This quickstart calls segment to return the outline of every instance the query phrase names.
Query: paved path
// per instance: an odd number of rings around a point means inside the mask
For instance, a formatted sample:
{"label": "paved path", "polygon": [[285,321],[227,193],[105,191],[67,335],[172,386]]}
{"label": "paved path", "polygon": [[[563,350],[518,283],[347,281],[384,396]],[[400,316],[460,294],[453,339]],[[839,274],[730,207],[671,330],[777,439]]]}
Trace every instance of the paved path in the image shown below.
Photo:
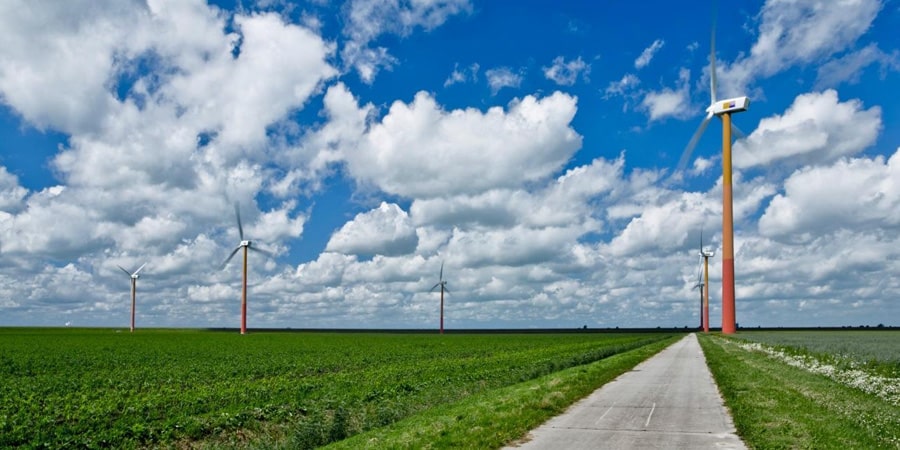
{"label": "paved path", "polygon": [[510,448],[536,449],[747,449],[736,435],[734,427],[707,367],[705,358],[695,335],[691,334],[596,391],[571,407],[565,413],[550,420],[530,433],[526,442]]}

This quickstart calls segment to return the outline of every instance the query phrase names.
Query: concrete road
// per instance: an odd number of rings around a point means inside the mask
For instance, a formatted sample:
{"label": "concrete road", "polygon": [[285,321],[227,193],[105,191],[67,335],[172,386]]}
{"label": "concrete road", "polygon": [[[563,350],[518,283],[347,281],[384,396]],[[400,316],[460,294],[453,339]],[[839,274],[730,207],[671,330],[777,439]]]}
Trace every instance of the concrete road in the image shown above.
{"label": "concrete road", "polygon": [[533,449],[746,449],[745,445],[735,433],[735,429],[707,367],[705,358],[695,335],[691,334],[596,391],[571,407],[565,413],[550,420],[531,432],[523,442],[508,448]]}

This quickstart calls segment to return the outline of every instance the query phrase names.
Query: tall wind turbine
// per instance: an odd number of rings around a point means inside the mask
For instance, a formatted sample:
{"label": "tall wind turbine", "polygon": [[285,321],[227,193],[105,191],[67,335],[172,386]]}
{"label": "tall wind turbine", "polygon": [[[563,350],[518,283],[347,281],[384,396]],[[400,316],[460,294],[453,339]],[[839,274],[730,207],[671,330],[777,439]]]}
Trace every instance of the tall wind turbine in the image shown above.
{"label": "tall wind turbine", "polygon": [[702,233],[701,231],[700,250],[700,255],[703,260],[703,272],[704,270],[703,291],[703,328],[704,332],[709,332],[709,279],[708,275],[709,269],[709,258],[714,256],[715,252],[712,250],[706,250],[703,246]]}
{"label": "tall wind turbine", "polygon": [[727,334],[732,334],[736,332],[735,304],[733,233],[732,167],[731,154],[732,150],[731,133],[733,127],[731,119],[732,114],[746,111],[749,106],[749,98],[745,96],[719,100],[716,97],[715,44],[715,23],[712,30],[710,60],[710,82],[711,104],[706,110],[707,114],[684,150],[680,160],[678,172],[682,171],[711,119],[715,116],[722,120],[723,128],[723,155],[722,159],[723,177],[723,206],[722,303],[722,333]]}
{"label": "tall wind turbine", "polygon": [[439,282],[434,285],[430,290],[432,292],[440,286],[440,334],[443,334],[444,330],[444,296],[445,290],[448,294],[450,292],[447,286],[447,281],[443,279],[442,273],[444,265],[442,261],[439,277]]}
{"label": "tall wind turbine", "polygon": [[138,278],[140,277],[139,272],[146,266],[146,262],[139,267],[135,272],[130,272],[124,268],[117,265],[124,273],[130,277],[131,281],[131,313],[130,332],[133,333],[135,329],[135,315],[136,293],[136,283]]}
{"label": "tall wind turbine", "polygon": [[232,258],[243,248],[242,288],[241,307],[241,327],[240,334],[246,334],[247,300],[247,272],[248,250],[255,251],[271,257],[271,253],[253,246],[251,240],[245,240],[243,230],[239,208],[239,204],[235,203],[234,207],[240,240],[239,244],[221,265],[220,270],[225,268]]}

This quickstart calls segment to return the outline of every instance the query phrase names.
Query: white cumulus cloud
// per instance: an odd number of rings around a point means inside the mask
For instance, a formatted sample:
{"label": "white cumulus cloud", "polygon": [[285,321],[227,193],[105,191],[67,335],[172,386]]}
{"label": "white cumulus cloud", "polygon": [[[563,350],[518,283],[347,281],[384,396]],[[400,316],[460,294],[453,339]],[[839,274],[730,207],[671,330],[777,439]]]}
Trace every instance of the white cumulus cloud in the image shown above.
{"label": "white cumulus cloud", "polygon": [[895,229],[900,223],[900,148],[887,161],[882,157],[841,159],[828,166],[806,167],[792,174],[784,183],[784,192],[773,199],[759,221],[760,232],[767,236],[785,236],[806,239],[817,234],[844,228],[858,230],[867,228],[888,226]]}
{"label": "white cumulus cloud", "polygon": [[0,165],[0,211],[15,211],[21,206],[22,202],[27,194],[28,190],[19,185],[19,181],[17,176],[8,172],[6,167]]}
{"label": "white cumulus cloud", "polygon": [[401,255],[413,252],[417,248],[418,240],[415,229],[412,225],[408,214],[395,204],[383,202],[379,207],[371,211],[359,214],[333,234],[326,247],[326,251],[362,255]]}
{"label": "white cumulus cloud", "polygon": [[660,120],[667,117],[674,117],[678,118],[685,117],[690,114],[690,89],[689,85],[690,77],[690,72],[686,69],[681,69],[679,73],[679,79],[675,88],[664,88],[658,91],[651,91],[646,93],[641,103],[641,107],[646,111],[649,116],[650,121]]}
{"label": "white cumulus cloud", "polygon": [[785,113],[761,120],[758,127],[745,139],[737,141],[734,146],[734,164],[737,169],[774,164],[786,164],[791,166],[828,163],[841,157],[856,154],[874,143],[882,127],[880,107],[865,108],[859,100],[839,101],[836,90],[827,90],[823,92],[804,94],[797,97]]}
{"label": "white cumulus cloud", "polygon": [[350,151],[346,156],[351,174],[362,181],[372,183],[385,192],[414,198],[481,192],[494,188],[518,186],[525,182],[546,178],[561,167],[581,145],[581,137],[569,125],[576,111],[576,99],[559,91],[541,99],[531,96],[511,102],[508,108],[493,107],[484,112],[474,109],[444,111],[428,93],[419,92],[412,103],[395,102],[382,120],[372,126],[358,148]]}
{"label": "white cumulus cloud", "polygon": [[721,63],[717,69],[720,93],[722,98],[746,95],[748,87],[757,79],[774,75],[796,65],[803,65],[821,61],[852,46],[870,27],[882,6],[880,0],[852,0],[842,1],[818,0],[799,2],[788,0],[768,0],[759,14],[758,37],[748,55],[740,57],[731,64]]}

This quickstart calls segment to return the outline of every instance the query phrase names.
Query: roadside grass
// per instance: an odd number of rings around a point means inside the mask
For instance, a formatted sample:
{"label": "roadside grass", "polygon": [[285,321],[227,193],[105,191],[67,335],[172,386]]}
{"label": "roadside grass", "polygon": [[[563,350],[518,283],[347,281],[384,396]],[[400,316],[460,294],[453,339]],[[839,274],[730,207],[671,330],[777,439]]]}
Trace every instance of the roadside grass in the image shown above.
{"label": "roadside grass", "polygon": [[[572,404],[683,337],[676,336],[615,355],[596,362],[563,370],[529,381],[476,395],[459,402],[434,408],[386,427],[357,435],[326,447],[330,449],[384,448],[435,449],[458,448],[498,448],[521,440],[525,441],[530,430],[562,412]],[[289,441],[286,448],[294,447]]]}
{"label": "roadside grass", "polygon": [[900,449],[900,409],[878,397],[836,382],[822,375],[812,373],[771,358],[763,353],[743,349],[733,340],[716,335],[698,335],[711,372],[732,414],[735,426],[740,436],[750,448],[879,449]]}

